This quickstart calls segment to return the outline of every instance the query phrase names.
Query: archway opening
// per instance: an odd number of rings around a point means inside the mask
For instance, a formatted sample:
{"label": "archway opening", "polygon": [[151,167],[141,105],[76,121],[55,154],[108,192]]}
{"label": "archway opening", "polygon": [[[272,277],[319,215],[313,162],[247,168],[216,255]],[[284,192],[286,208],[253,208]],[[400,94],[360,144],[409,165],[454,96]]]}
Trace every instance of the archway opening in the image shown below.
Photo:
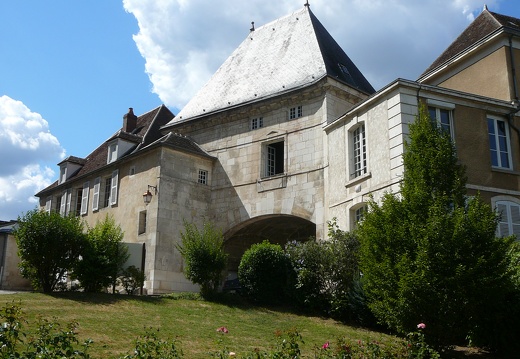
{"label": "archway opening", "polygon": [[229,255],[228,266],[229,279],[234,279],[238,270],[241,258],[245,251],[250,248],[253,244],[267,240],[271,243],[280,244],[283,248],[289,241],[306,241],[315,236],[316,232],[316,225],[312,222],[302,218],[288,215],[269,215],[254,218],[238,225],[233,228],[224,235],[225,239],[224,248]]}

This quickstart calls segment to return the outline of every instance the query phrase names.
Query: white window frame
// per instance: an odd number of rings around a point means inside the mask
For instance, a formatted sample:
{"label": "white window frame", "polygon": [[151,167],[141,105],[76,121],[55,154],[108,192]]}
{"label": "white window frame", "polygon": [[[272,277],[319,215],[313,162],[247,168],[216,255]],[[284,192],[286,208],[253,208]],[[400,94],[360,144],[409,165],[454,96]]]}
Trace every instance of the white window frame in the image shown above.
{"label": "white window frame", "polygon": [[520,239],[520,204],[511,201],[505,200],[500,200],[495,202],[495,207],[497,211],[501,215],[497,228],[497,237],[503,237],[515,234]]}
{"label": "white window frame", "polygon": [[97,211],[99,209],[100,191],[101,183],[101,179],[100,177],[96,177],[94,181],[93,193],[92,208],[93,211]]}
{"label": "white window frame", "polygon": [[[493,116],[487,115],[488,135],[490,148],[491,162],[493,168],[512,169],[511,144],[509,128],[507,121],[505,119]],[[500,136],[497,130],[500,122],[504,125],[504,130],[505,136]],[[501,147],[500,137],[505,137],[505,148]],[[504,158],[500,155],[505,153],[508,162],[507,165],[502,163]],[[492,121],[494,133],[489,133],[490,121]],[[496,155],[496,164],[493,163]]]}
{"label": "white window frame", "polygon": [[110,144],[109,144],[108,148],[107,163],[108,164],[113,162],[117,160],[118,144],[119,143],[115,142]]}
{"label": "white window frame", "polygon": [[[267,178],[282,175],[287,172],[286,165],[287,151],[285,138],[280,138],[262,144],[262,167],[261,171],[262,175],[262,178]],[[280,159],[282,162],[282,171],[277,171]],[[281,155],[276,151],[280,149],[280,146],[283,150],[283,153]]]}
{"label": "white window frame", "polygon": [[363,122],[350,130],[350,134],[351,146],[349,146],[352,151],[351,160],[351,165],[350,178],[353,179],[364,175],[368,173],[368,159],[366,137],[366,132],[365,123]]}
{"label": "white window frame", "polygon": [[[453,110],[456,106],[450,104],[437,101],[433,101],[429,100],[428,103],[428,112],[431,116],[430,110],[435,110],[435,117],[430,120],[435,120],[439,128],[445,130],[447,129],[450,136],[452,140],[454,139],[453,114]],[[448,122],[447,126],[441,122],[442,112],[446,112],[448,115]]]}
{"label": "white window frame", "polygon": [[65,183],[67,174],[67,169],[66,165],[62,165],[60,168],[60,177],[59,184]]}
{"label": "white window frame", "polygon": [[299,118],[303,116],[303,109],[302,105],[298,105],[300,106],[297,106],[290,108],[289,113],[289,119],[294,119]]}
{"label": "white window frame", "polygon": [[250,129],[253,130],[258,129],[263,127],[263,117],[259,117],[255,118],[252,118],[250,122]]}
{"label": "white window frame", "polygon": [[207,185],[208,183],[208,172],[207,170],[199,169],[198,174],[198,183],[200,184]]}
{"label": "white window frame", "polygon": [[89,190],[89,181],[85,181],[83,185],[81,203],[80,214],[83,215],[87,213],[88,211]]}
{"label": "white window frame", "polygon": [[109,202],[111,206],[112,206],[117,204],[118,192],[118,170],[114,170],[112,173],[111,178],[110,195],[110,199]]}

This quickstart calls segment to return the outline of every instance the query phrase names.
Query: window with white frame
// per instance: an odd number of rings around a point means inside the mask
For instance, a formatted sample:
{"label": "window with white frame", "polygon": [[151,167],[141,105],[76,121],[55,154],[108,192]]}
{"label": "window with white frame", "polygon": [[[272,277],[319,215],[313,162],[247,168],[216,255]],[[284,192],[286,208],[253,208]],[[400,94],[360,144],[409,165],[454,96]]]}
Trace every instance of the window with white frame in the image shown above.
{"label": "window with white frame", "polygon": [[114,205],[117,204],[118,192],[118,170],[114,170],[112,173],[111,177],[110,196],[110,205]]}
{"label": "window with white frame", "polygon": [[453,137],[452,125],[453,121],[453,114],[452,110],[446,108],[442,108],[430,106],[428,108],[430,119],[437,122],[437,124],[441,129],[449,134],[452,139]]}
{"label": "window with white frame", "polygon": [[298,106],[290,108],[289,114],[289,118],[292,119],[299,118],[303,116],[303,109],[301,105],[299,106]]}
{"label": "window with white frame", "polygon": [[515,234],[520,239],[520,205],[516,203],[509,201],[496,201],[496,208],[500,216],[499,224],[497,230],[499,237],[503,237]]}
{"label": "window with white frame", "polygon": [[350,214],[351,228],[356,228],[358,224],[363,218],[368,208],[365,204],[361,204],[363,205],[356,205],[356,207],[352,208],[351,207]]}
{"label": "window with white frame", "polygon": [[65,182],[66,180],[67,171],[67,167],[64,165],[63,164],[60,168],[60,177],[59,184],[61,184]]}
{"label": "window with white frame", "polygon": [[117,142],[109,145],[108,152],[107,163],[110,163],[116,160],[117,160]]}
{"label": "window with white frame", "polygon": [[208,171],[206,170],[199,169],[198,174],[198,183],[201,184],[207,185],[208,181]]}
{"label": "window with white frame", "polygon": [[363,175],[367,173],[367,156],[366,145],[365,126],[366,125],[362,124],[353,130],[351,135],[352,141],[352,165],[351,178],[355,178]]}
{"label": "window with white frame", "polygon": [[510,140],[508,127],[505,121],[501,119],[492,117],[488,117],[487,119],[490,150],[492,167],[511,169],[511,159]]}
{"label": "window with white frame", "polygon": [[103,200],[103,208],[108,207],[110,203],[111,182],[111,179],[112,178],[108,177],[104,179],[103,195],[104,193]]}
{"label": "window with white frame", "polygon": [[70,189],[66,190],[65,190],[61,196],[60,202],[60,206],[59,211],[60,215],[65,216],[69,214],[70,213],[71,201],[72,193]]}
{"label": "window with white frame", "polygon": [[74,210],[74,212],[75,216],[79,216],[81,213],[81,206],[83,195],[83,188],[78,188],[76,191],[75,212]]}
{"label": "window with white frame", "polygon": [[264,145],[263,150],[263,177],[268,177],[278,175],[284,173],[284,140],[276,142],[272,142]]}
{"label": "window with white frame", "polygon": [[258,129],[263,127],[263,119],[262,117],[258,117],[256,118],[252,118],[250,124],[250,129],[253,130]]}

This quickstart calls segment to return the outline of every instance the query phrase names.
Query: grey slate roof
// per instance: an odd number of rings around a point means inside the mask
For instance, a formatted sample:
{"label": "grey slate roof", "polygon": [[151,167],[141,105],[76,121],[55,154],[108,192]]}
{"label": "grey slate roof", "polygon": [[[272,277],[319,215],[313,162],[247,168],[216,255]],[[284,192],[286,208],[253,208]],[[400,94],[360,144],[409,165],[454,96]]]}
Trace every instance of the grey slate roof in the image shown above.
{"label": "grey slate roof", "polygon": [[307,6],[293,14],[286,16],[251,31],[247,37],[222,65],[200,91],[189,102],[170,123],[187,120],[225,109],[271,97],[313,84],[326,76],[330,76],[366,94],[375,93],[374,89]]}
{"label": "grey slate roof", "polygon": [[509,32],[513,32],[519,34],[520,30],[520,19],[491,12],[485,8],[482,12],[432,64],[428,67],[420,77],[419,80],[424,76],[430,72],[441,66],[453,58],[476,45],[482,40],[494,33],[501,30]]}

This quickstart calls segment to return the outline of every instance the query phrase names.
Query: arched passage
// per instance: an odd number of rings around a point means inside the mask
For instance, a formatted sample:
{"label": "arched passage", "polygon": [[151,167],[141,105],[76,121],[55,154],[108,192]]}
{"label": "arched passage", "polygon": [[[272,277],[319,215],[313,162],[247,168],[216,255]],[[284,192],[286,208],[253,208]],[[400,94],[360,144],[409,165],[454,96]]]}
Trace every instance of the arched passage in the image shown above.
{"label": "arched passage", "polygon": [[288,241],[305,241],[316,235],[316,225],[312,222],[305,219],[289,215],[267,215],[254,218],[239,224],[224,234],[225,240],[224,245],[225,251],[229,254],[228,269],[229,272],[237,272],[240,260],[244,252],[254,244],[267,240],[272,243],[280,244],[283,247]]}

